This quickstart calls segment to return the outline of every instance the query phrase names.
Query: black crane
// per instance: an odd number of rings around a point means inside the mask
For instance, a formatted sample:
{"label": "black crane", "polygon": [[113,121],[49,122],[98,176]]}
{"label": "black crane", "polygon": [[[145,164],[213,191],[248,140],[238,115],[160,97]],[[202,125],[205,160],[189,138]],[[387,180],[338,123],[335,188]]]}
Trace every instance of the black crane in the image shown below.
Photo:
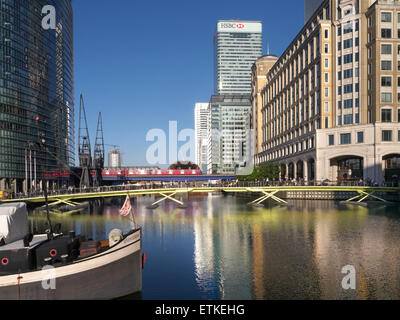
{"label": "black crane", "polygon": [[102,115],[100,111],[99,113],[96,137],[94,152],[94,170],[95,172],[93,184],[97,187],[102,185],[102,171],[104,168],[105,157],[104,142],[103,132],[102,119]]}
{"label": "black crane", "polygon": [[92,186],[92,175],[91,177],[92,162],[91,149],[87,123],[83,97],[82,93],[80,96],[79,128],[79,160],[82,170],[80,182],[80,188],[88,188]]}

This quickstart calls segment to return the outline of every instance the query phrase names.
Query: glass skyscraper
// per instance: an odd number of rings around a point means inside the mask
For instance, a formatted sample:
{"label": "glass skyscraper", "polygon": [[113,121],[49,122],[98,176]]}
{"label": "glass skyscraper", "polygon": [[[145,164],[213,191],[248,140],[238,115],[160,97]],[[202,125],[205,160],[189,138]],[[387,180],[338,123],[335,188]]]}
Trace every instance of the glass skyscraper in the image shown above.
{"label": "glass skyscraper", "polygon": [[[0,0],[0,188],[9,188],[15,191],[22,189],[27,176],[26,151],[29,147],[29,141],[38,142],[40,134],[45,136],[48,152],[37,151],[35,166],[37,177],[42,177],[42,173],[54,169],[64,169],[68,166],[74,165],[74,118],[73,45],[73,13],[71,0]],[[42,20],[46,14],[42,14],[42,8],[47,5],[53,5],[56,10],[56,30],[51,29],[45,30],[42,26]]]}
{"label": "glass skyscraper", "polygon": [[255,61],[262,56],[262,23],[255,21],[225,20],[220,20],[217,24],[217,29],[214,38],[214,94],[251,94],[251,68]]}

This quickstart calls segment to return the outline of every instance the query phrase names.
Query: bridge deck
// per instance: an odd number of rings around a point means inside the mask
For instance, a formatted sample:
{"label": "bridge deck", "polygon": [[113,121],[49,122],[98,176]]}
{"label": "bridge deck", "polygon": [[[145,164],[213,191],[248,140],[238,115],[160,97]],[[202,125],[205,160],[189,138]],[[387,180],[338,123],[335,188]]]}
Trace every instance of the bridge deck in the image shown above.
{"label": "bridge deck", "polygon": [[[381,201],[385,200],[373,195],[377,193],[393,193],[398,192],[400,195],[400,188],[388,187],[348,186],[288,186],[266,187],[220,187],[215,187],[172,188],[152,189],[125,189],[97,192],[69,193],[53,195],[48,195],[48,201],[54,204],[65,203],[72,205],[77,205],[72,200],[86,200],[103,198],[118,197],[129,195],[129,196],[152,195],[159,195],[171,200],[172,195],[191,193],[211,193],[223,191],[229,193],[248,193],[263,194],[263,197],[259,198],[257,202],[262,202],[270,197],[280,203],[276,194],[280,192],[351,192],[358,193],[358,196],[353,197],[347,201],[357,200],[361,202],[371,197]],[[3,200],[2,203],[19,202],[36,203],[40,204],[46,202],[43,195],[36,197],[30,197],[17,199]]]}

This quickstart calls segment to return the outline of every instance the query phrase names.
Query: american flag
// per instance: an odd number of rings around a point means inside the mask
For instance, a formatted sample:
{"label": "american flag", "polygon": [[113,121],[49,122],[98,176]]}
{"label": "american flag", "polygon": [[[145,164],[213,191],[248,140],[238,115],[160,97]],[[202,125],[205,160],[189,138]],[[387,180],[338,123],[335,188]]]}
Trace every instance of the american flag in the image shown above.
{"label": "american flag", "polygon": [[131,212],[132,208],[129,196],[127,194],[127,197],[124,204],[120,210],[120,214],[123,216],[128,216]]}

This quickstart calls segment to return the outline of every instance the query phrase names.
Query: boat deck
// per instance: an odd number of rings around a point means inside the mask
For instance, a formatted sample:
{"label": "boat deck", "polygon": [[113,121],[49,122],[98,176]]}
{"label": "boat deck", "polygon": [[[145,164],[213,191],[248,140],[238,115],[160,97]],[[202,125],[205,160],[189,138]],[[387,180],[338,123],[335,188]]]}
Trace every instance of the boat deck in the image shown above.
{"label": "boat deck", "polygon": [[[0,246],[0,251],[12,250],[16,250],[26,248],[24,245],[24,241],[23,240],[19,240],[3,246]],[[29,248],[31,248],[31,249],[39,245],[44,242],[48,239],[47,234],[42,234],[44,235],[35,235],[30,243]]]}

